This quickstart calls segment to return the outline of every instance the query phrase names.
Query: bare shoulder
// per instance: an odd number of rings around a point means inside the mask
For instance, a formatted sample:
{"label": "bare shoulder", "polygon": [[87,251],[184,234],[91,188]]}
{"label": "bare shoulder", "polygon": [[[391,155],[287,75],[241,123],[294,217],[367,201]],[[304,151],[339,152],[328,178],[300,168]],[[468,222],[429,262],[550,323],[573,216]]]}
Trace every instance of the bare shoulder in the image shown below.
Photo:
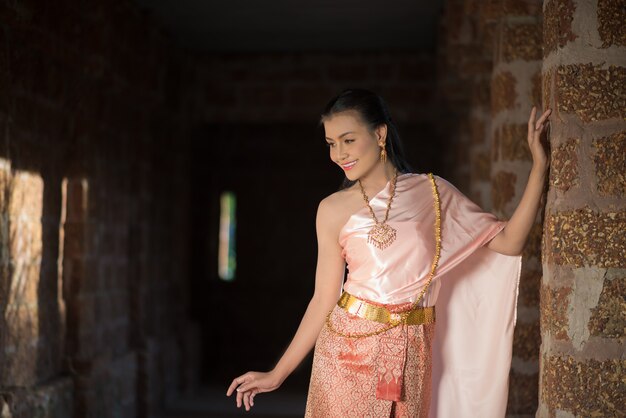
{"label": "bare shoulder", "polygon": [[318,207],[318,224],[326,229],[326,227],[338,233],[340,228],[345,224],[350,216],[363,205],[363,202],[355,192],[354,188],[349,188],[335,192],[321,200]]}

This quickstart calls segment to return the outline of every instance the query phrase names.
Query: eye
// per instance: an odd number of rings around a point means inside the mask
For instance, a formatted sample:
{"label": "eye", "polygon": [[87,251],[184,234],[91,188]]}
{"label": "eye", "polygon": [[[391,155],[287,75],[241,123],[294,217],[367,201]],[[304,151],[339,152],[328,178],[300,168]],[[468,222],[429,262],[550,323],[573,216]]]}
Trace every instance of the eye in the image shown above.
{"label": "eye", "polygon": [[354,142],[354,139],[346,139],[345,142],[348,143]]}
{"label": "eye", "polygon": [[326,142],[326,146],[330,148],[330,147],[334,147],[334,143]]}

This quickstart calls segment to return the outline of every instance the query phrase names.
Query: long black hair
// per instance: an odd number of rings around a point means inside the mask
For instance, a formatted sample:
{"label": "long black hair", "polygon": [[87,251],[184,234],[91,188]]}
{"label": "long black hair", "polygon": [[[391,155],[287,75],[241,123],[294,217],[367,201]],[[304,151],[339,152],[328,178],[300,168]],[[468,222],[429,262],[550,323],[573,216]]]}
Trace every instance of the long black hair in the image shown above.
{"label": "long black hair", "polygon": [[[357,111],[362,121],[367,124],[368,128],[373,131],[382,124],[387,124],[387,134],[385,144],[387,157],[396,168],[400,174],[414,171],[406,160],[401,140],[399,136],[397,127],[391,116],[387,103],[378,95],[366,89],[345,89],[329,101],[321,115],[319,123],[321,126],[325,120],[338,113],[350,110]],[[342,189],[349,187],[356,182],[345,177],[340,187]]]}

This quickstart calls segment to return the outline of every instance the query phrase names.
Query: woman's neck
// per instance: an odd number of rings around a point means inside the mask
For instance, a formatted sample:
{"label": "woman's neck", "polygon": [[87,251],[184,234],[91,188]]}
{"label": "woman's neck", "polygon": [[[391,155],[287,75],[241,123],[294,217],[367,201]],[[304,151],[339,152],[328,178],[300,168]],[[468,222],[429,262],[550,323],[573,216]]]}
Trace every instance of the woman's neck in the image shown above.
{"label": "woman's neck", "polygon": [[384,188],[389,181],[393,179],[396,169],[391,162],[387,161],[384,165],[382,163],[378,164],[368,173],[359,179],[364,189],[372,194],[376,193]]}

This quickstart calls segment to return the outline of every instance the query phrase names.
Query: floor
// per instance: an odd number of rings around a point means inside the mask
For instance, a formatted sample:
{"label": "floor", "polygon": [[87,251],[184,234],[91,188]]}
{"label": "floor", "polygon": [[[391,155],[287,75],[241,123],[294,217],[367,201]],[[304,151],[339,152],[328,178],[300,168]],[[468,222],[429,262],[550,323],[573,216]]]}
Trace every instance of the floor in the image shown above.
{"label": "floor", "polygon": [[[219,387],[205,387],[200,390],[197,396],[187,399],[181,399],[176,402],[158,418],[231,418],[241,416],[251,416],[257,418],[303,418],[306,401],[306,393],[294,393],[279,389],[279,391],[257,395],[255,399],[255,406],[247,413],[244,408],[236,408],[234,397],[225,396],[225,388]],[[534,415],[507,415],[507,418],[534,418]]]}
{"label": "floor", "polygon": [[301,394],[278,390],[274,392],[260,394],[255,397],[255,405],[247,413],[243,406],[237,409],[234,396],[229,397],[225,396],[225,389],[220,387],[205,387],[199,391],[198,395],[188,399],[181,399],[172,404],[159,418],[230,418],[240,416],[250,416],[258,418],[300,418],[304,416],[306,393]]}

